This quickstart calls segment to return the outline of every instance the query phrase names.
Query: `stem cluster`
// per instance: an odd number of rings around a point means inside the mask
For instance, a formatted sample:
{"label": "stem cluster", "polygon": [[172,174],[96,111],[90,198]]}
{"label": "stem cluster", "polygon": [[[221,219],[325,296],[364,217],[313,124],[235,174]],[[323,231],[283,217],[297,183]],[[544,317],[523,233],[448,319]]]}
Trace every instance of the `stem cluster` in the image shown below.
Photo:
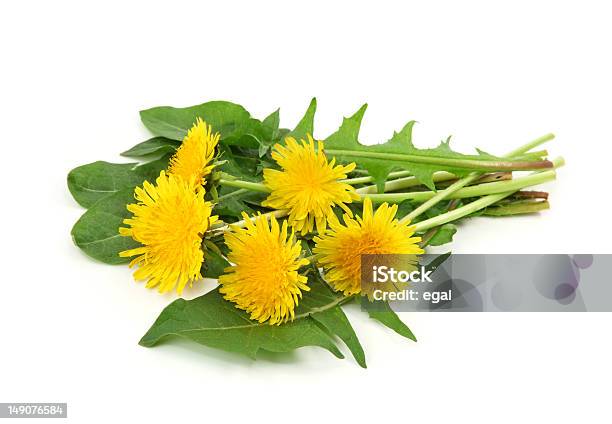
{"label": "stem cluster", "polygon": [[[565,164],[562,157],[552,161],[540,159],[546,155],[547,151],[532,151],[537,147],[554,138],[554,134],[546,134],[508,153],[502,160],[488,161],[465,159],[451,159],[424,157],[411,155],[341,150],[326,150],[327,156],[360,157],[389,161],[421,163],[471,171],[466,177],[459,178],[452,173],[445,171],[435,172],[432,178],[437,187],[436,191],[425,190],[420,181],[408,171],[399,171],[390,173],[384,187],[384,193],[379,193],[372,177],[368,175],[346,179],[342,181],[355,187],[361,199],[370,198],[373,203],[397,203],[408,201],[420,204],[400,219],[400,223],[415,222],[416,232],[427,232],[424,236],[431,237],[437,227],[458,220],[492,206],[496,206],[489,215],[497,216],[533,212],[547,208],[546,193],[540,192],[521,192],[526,188],[554,180],[556,176],[555,169]],[[219,184],[246,190],[267,193],[271,191],[264,184],[239,180],[228,174],[221,174]],[[419,220],[420,216],[443,200],[452,200],[445,212],[425,220]],[[525,175],[515,177],[512,171],[533,171]],[[283,216],[287,211],[273,211],[274,216]],[[468,203],[461,205],[461,199],[471,199]],[[520,193],[539,193],[539,195],[520,195]],[[363,175],[359,170],[354,174]]]}

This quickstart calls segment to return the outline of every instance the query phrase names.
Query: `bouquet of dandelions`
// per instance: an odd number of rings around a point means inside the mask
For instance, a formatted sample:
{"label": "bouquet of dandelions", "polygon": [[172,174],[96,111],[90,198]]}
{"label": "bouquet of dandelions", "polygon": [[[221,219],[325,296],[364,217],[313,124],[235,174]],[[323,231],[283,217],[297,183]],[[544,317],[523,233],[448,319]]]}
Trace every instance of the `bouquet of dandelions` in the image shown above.
{"label": "bouquet of dandelions", "polygon": [[[292,131],[279,127],[279,110],[260,121],[252,117],[242,106],[220,100],[186,108],[158,107],[140,112],[143,123],[156,136],[129,149],[123,156],[144,158],[144,163],[113,164],[99,161],[73,169],[68,176],[68,187],[77,202],[88,209],[71,230],[75,244],[92,257],[110,264],[130,262],[136,280],[146,281],[146,286],[163,292],[176,291],[180,297],[185,287],[206,278],[218,279],[218,288],[192,300],[177,299],[167,306],[139,343],[150,347],[167,337],[180,336],[208,346],[255,356],[258,351],[287,352],[303,346],[320,346],[342,359],[335,337],[342,340],[362,367],[366,367],[363,349],[341,306],[360,296],[360,259],[362,254],[421,254],[426,246],[450,242],[457,229],[452,222],[475,215],[501,216],[536,212],[548,208],[547,193],[523,189],[555,179],[555,170],[564,160],[547,161],[547,151],[533,149],[554,137],[543,136],[501,157],[479,151],[473,156],[452,151],[447,140],[434,149],[417,149],[410,138],[414,121],[409,122],[386,143],[366,147],[357,141],[365,106],[343,121],[339,129],[321,142],[312,139],[316,102],[313,98],[303,118]],[[368,311],[371,317],[403,336],[416,341],[412,332],[385,303]],[[512,171],[532,171],[514,178]]]}

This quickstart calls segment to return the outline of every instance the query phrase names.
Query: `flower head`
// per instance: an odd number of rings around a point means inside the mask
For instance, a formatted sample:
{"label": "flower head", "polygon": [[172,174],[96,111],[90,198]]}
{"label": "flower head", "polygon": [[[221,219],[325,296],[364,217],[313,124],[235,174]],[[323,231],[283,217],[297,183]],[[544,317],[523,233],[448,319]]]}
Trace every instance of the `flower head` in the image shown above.
{"label": "flower head", "polygon": [[271,191],[270,196],[261,204],[275,209],[286,209],[290,212],[288,219],[290,224],[303,235],[311,231],[316,227],[319,233],[325,233],[328,222],[338,222],[332,206],[338,205],[351,216],[351,212],[345,204],[359,198],[353,187],[340,181],[346,177],[355,167],[354,163],[345,166],[339,165],[335,167],[335,158],[329,163],[323,151],[324,147],[323,142],[319,141],[316,150],[313,138],[309,134],[307,142],[302,139],[299,145],[294,138],[286,137],[286,147],[279,144],[275,145],[272,157],[280,166],[283,170],[264,169],[264,183]]}
{"label": "flower head", "polygon": [[203,262],[202,237],[212,223],[217,220],[217,216],[211,216],[212,205],[204,200],[204,189],[195,191],[193,181],[187,182],[180,177],[162,171],[157,179],[155,185],[145,181],[142,187],[135,188],[135,196],[137,203],[128,205],[127,209],[133,213],[133,217],[122,221],[129,227],[121,227],[119,231],[121,235],[131,237],[143,246],[119,253],[121,257],[138,256],[130,262],[130,267],[138,264],[138,268],[134,273],[135,280],[147,280],[147,287],[159,287],[160,292],[171,291],[176,285],[179,295],[187,284],[201,278],[200,269]]}
{"label": "flower head", "polygon": [[205,178],[212,170],[214,166],[209,164],[214,159],[215,150],[220,137],[219,133],[212,133],[212,127],[204,122],[201,118],[197,118],[196,122],[190,130],[180,146],[170,161],[168,173],[182,177],[186,181],[190,181],[193,177],[198,185],[205,185]]}
{"label": "flower head", "polygon": [[361,292],[361,254],[419,254],[424,252],[417,244],[422,238],[413,236],[415,229],[407,224],[400,224],[395,217],[397,210],[397,205],[390,206],[386,203],[382,204],[374,213],[371,200],[367,197],[364,201],[363,216],[354,219],[344,214],[344,224],[332,224],[329,232],[314,238],[316,245],[313,251],[318,257],[318,261],[326,271],[326,280],[338,291],[342,291],[346,296]]}
{"label": "flower head", "polygon": [[309,263],[307,259],[301,258],[301,247],[299,241],[295,240],[293,233],[287,237],[287,222],[283,221],[282,228],[273,216],[269,221],[264,215],[259,215],[253,221],[244,213],[246,228],[233,227],[231,231],[225,233],[225,241],[230,250],[228,258],[234,265],[226,269],[226,274],[219,277],[220,291],[228,301],[236,302],[236,307],[247,311],[252,319],[261,322],[269,320],[269,324],[280,324],[294,318],[294,310],[302,291],[308,291],[307,278],[297,273],[300,267]]}

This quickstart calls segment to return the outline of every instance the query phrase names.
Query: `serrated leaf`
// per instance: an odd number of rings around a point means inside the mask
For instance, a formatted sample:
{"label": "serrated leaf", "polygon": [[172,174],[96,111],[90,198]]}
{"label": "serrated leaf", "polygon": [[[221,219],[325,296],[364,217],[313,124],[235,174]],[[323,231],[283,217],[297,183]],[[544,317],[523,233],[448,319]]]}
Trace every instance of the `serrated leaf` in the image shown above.
{"label": "serrated leaf", "polygon": [[129,203],[134,202],[133,189],[123,189],[98,201],[86,211],[76,223],[71,232],[74,243],[88,255],[93,258],[108,264],[128,263],[131,259],[119,257],[119,252],[135,248],[140,245],[129,237],[120,236],[117,231],[125,219],[132,215],[125,206]]}
{"label": "serrated leaf", "polygon": [[365,298],[361,300],[370,303],[370,304],[366,306],[367,311],[370,317],[378,321],[398,334],[416,342],[417,340],[413,333],[406,324],[402,322],[395,312],[390,307],[387,302],[381,301],[370,302]]}
{"label": "serrated leaf", "polygon": [[279,326],[273,326],[265,323],[261,324],[250,320],[247,314],[223,298],[217,288],[208,293],[192,300],[177,299],[164,309],[157,320],[140,341],[141,345],[148,347],[154,346],[163,339],[172,336],[184,337],[203,345],[232,352],[242,353],[254,359],[258,351],[263,350],[273,352],[288,352],[304,346],[319,346],[329,351],[340,359],[344,357],[328,334],[317,325],[315,320],[307,316]]}
{"label": "serrated leaf", "polygon": [[[395,132],[392,138],[385,143],[376,145],[367,146],[360,143],[358,139],[361,123],[368,104],[364,104],[355,114],[348,118],[344,118],[342,124],[339,129],[325,140],[325,146],[328,153],[345,162],[355,162],[361,168],[366,169],[374,179],[380,193],[384,192],[384,184],[390,172],[395,169],[407,170],[421,182],[432,190],[436,190],[433,180],[433,173],[442,170],[461,176],[467,175],[472,170],[437,164],[420,163],[427,160],[450,159],[480,161],[498,159],[482,153],[478,155],[466,155],[455,152],[450,148],[448,140],[442,142],[438,147],[431,149],[419,149],[414,146],[412,140],[412,131],[415,121],[408,122],[400,132]],[[363,153],[376,153],[406,155],[412,156],[416,160],[402,159],[386,159],[366,157]],[[357,152],[357,154],[350,154],[350,152]],[[339,150],[345,153],[334,152]]]}
{"label": "serrated leaf", "polygon": [[88,208],[101,199],[118,192],[125,188],[133,188],[146,180],[153,181],[159,176],[160,171],[167,167],[169,155],[157,160],[143,164],[134,163],[120,164],[99,161],[78,167],[69,172],[67,180],[69,190],[75,199],[81,206]]}
{"label": "serrated leaf", "polygon": [[313,137],[314,127],[314,118],[316,111],[317,105],[316,98],[312,98],[310,103],[304,115],[294,129],[285,136],[293,137],[298,140],[305,139],[309,133]]}
{"label": "serrated leaf", "polygon": [[129,157],[142,157],[155,154],[160,154],[173,153],[180,146],[180,142],[163,137],[155,137],[138,144],[128,150],[121,153],[122,156]]}
{"label": "serrated leaf", "polygon": [[296,311],[296,320],[277,326],[251,321],[247,314],[223,298],[217,289],[195,299],[187,301],[180,298],[168,306],[141,340],[140,345],[150,347],[171,336],[183,337],[204,345],[228,351],[245,354],[254,359],[258,351],[263,350],[274,352],[288,352],[304,346],[319,346],[329,351],[339,358],[344,357],[330,336],[323,328],[336,335],[346,342],[360,364],[366,365],[363,352],[349,322],[336,312],[328,313],[340,309],[339,305],[342,299],[317,281],[311,283],[311,292],[306,292]]}
{"label": "serrated leaf", "polygon": [[260,144],[266,139],[266,131],[261,121],[252,118],[248,111],[241,106],[230,102],[222,101],[212,101],[198,105],[182,108],[178,108],[167,106],[155,107],[140,112],[142,123],[155,135],[179,141],[183,139],[198,117],[203,119],[212,126],[213,131],[221,133],[221,143],[228,145],[236,145],[251,148],[258,149]]}

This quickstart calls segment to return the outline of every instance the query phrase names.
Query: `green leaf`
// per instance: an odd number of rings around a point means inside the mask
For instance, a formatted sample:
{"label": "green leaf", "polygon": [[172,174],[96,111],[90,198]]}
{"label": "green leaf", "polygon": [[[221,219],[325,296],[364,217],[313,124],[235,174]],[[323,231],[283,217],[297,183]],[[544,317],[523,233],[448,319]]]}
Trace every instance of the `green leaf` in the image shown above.
{"label": "green leaf", "polygon": [[229,262],[221,255],[217,252],[207,248],[204,252],[204,261],[202,265],[201,273],[204,278],[216,279],[224,273],[224,269],[230,266]]}
{"label": "green leaf", "polygon": [[428,244],[432,246],[438,246],[446,244],[452,242],[454,234],[457,232],[457,227],[452,224],[445,224],[439,228],[429,241]]}
{"label": "green leaf", "polygon": [[140,112],[142,123],[155,135],[164,137],[174,140],[182,141],[199,116],[213,127],[213,131],[221,133],[221,143],[228,145],[235,145],[258,149],[262,141],[266,139],[266,130],[260,121],[251,117],[248,111],[241,106],[230,102],[222,101],[213,101],[194,106],[181,108],[165,106],[151,108]]}
{"label": "green leaf", "polygon": [[174,153],[176,149],[180,146],[180,142],[162,137],[155,137],[134,146],[130,149],[121,153],[122,156],[129,157],[141,157],[156,154]]}
{"label": "green leaf", "polygon": [[242,180],[257,182],[261,182],[261,178],[257,176],[259,161],[258,159],[241,155],[233,152],[231,148],[225,146],[221,148],[221,154],[219,158],[222,164],[216,169]]}
{"label": "green leaf", "polygon": [[313,135],[314,129],[314,118],[316,111],[317,105],[316,98],[312,98],[310,103],[304,115],[297,125],[294,130],[289,132],[287,136],[293,137],[298,140],[305,139],[308,134]]}
{"label": "green leaf", "polygon": [[367,368],[364,352],[355,332],[343,311],[340,307],[336,307],[312,315],[312,318],[324,326],[329,333],[337,335],[346,345],[349,349],[357,362],[362,368]]}
{"label": "green leaf", "polygon": [[448,253],[441,254],[432,259],[426,264],[421,264],[425,267],[425,271],[431,271],[432,273],[438,269],[452,254],[452,252],[446,252]]}
{"label": "green leaf", "polygon": [[396,214],[396,218],[400,219],[407,215],[415,209],[415,207],[414,203],[410,200],[404,200],[398,204],[398,208]]}
{"label": "green leaf", "polygon": [[[227,222],[232,222],[233,220],[228,221],[227,217],[242,219],[242,211],[250,215],[256,212],[244,202],[247,201],[256,201],[262,199],[262,194],[248,190],[241,190],[223,185],[218,185],[220,199],[214,208],[214,213],[220,215],[223,220]],[[235,148],[231,148],[228,146],[222,146],[220,158],[221,164],[218,169],[241,180],[246,181],[261,182],[261,177],[257,175],[261,160],[257,157],[253,157],[245,156],[239,152],[234,152]]]}
{"label": "green leaf", "polygon": [[[361,305],[363,310],[367,311],[370,317],[378,321],[398,334],[416,342],[416,338],[408,326],[402,322],[386,301],[372,301],[365,297],[361,297]],[[436,256],[428,263],[424,265],[426,271],[434,271],[451,256],[450,252]]]}
{"label": "green leaf", "polygon": [[311,291],[304,293],[304,297],[295,311],[296,315],[293,321],[277,326],[252,321],[246,313],[224,299],[217,289],[190,301],[179,299],[175,301],[166,308],[140,342],[142,346],[152,347],[167,337],[176,336],[183,337],[204,345],[228,351],[243,353],[254,359],[259,349],[274,352],[288,352],[303,346],[318,346],[328,350],[339,358],[344,358],[331,336],[336,335],[346,343],[360,365],[365,367],[365,356],[353,329],[339,306],[346,298],[334,293],[316,278],[310,283]]}
{"label": "green leaf", "polygon": [[[366,368],[365,354],[355,332],[343,311],[339,305],[348,299],[343,296],[334,292],[321,280],[318,270],[315,270],[314,276],[310,278],[309,286],[311,290],[306,293],[295,311],[297,315],[310,313],[310,316],[318,322],[330,333],[339,337],[347,346],[360,366]],[[332,304],[337,306],[330,307]]]}
{"label": "green leaf", "polygon": [[[365,168],[374,179],[379,191],[384,192],[384,184],[390,172],[395,169],[401,169],[409,171],[417,179],[432,190],[436,190],[433,180],[433,173],[442,170],[461,176],[467,175],[472,170],[467,164],[462,167],[458,167],[461,162],[473,164],[481,162],[500,159],[481,152],[477,155],[466,155],[455,152],[450,149],[449,140],[443,141],[438,147],[431,149],[417,149],[412,143],[412,131],[415,121],[408,122],[399,133],[395,132],[392,138],[385,143],[371,146],[362,145],[358,140],[361,122],[368,104],[364,104],[353,116],[344,119],[340,128],[326,139],[325,146],[328,154],[333,155],[345,162],[355,162],[361,168]],[[389,154],[395,158],[390,159]]]}
{"label": "green leaf", "polygon": [[81,206],[88,208],[101,199],[127,188],[132,188],[141,184],[146,180],[153,181],[159,176],[160,171],[167,167],[169,155],[154,161],[140,165],[136,163],[120,164],[99,161],[78,167],[69,172],[67,180],[69,189],[74,198]]}
{"label": "green leaf", "polygon": [[263,140],[261,140],[258,151],[260,157],[265,155],[268,150],[278,139],[279,134],[280,116],[279,109],[271,114],[262,121],[262,125],[265,132],[265,136]]}
{"label": "green leaf", "polygon": [[[257,212],[244,202],[245,197],[252,196],[252,192],[246,192],[246,193],[222,199],[213,207],[213,213],[220,216],[221,219],[225,222],[231,222],[242,219],[242,211],[249,215],[253,215]],[[228,219],[228,217],[234,218],[236,219]]]}
{"label": "green leaf", "polygon": [[365,298],[361,300],[367,302],[371,305],[367,305],[366,308],[370,317],[376,320],[397,333],[407,338],[416,342],[417,339],[407,325],[402,322],[394,311],[390,307],[387,302],[381,301],[370,302]]}
{"label": "green leaf", "polygon": [[153,325],[140,341],[141,346],[151,347],[157,344],[163,339],[172,336],[184,337],[203,345],[232,352],[242,353],[254,359],[258,351],[263,350],[273,352],[288,352],[304,346],[319,346],[329,351],[340,359],[344,357],[329,335],[317,325],[316,321],[309,316],[299,317],[291,322],[277,326],[252,321],[244,311],[235,308],[233,304],[224,299],[216,288],[209,293],[191,300],[177,299],[164,309]]}
{"label": "green leaf", "polygon": [[126,204],[134,202],[133,189],[123,189],[98,201],[88,210],[84,213],[74,226],[71,232],[74,243],[88,255],[93,258],[108,264],[117,264],[129,262],[129,258],[119,258],[119,252],[135,248],[140,245],[131,238],[119,235],[118,228],[122,225],[123,219],[130,217],[131,213],[126,208]]}
{"label": "green leaf", "polygon": [[276,109],[276,110],[266,117],[262,122],[262,124],[267,133],[268,138],[275,139],[277,135],[279,130],[280,120],[280,109]]}

